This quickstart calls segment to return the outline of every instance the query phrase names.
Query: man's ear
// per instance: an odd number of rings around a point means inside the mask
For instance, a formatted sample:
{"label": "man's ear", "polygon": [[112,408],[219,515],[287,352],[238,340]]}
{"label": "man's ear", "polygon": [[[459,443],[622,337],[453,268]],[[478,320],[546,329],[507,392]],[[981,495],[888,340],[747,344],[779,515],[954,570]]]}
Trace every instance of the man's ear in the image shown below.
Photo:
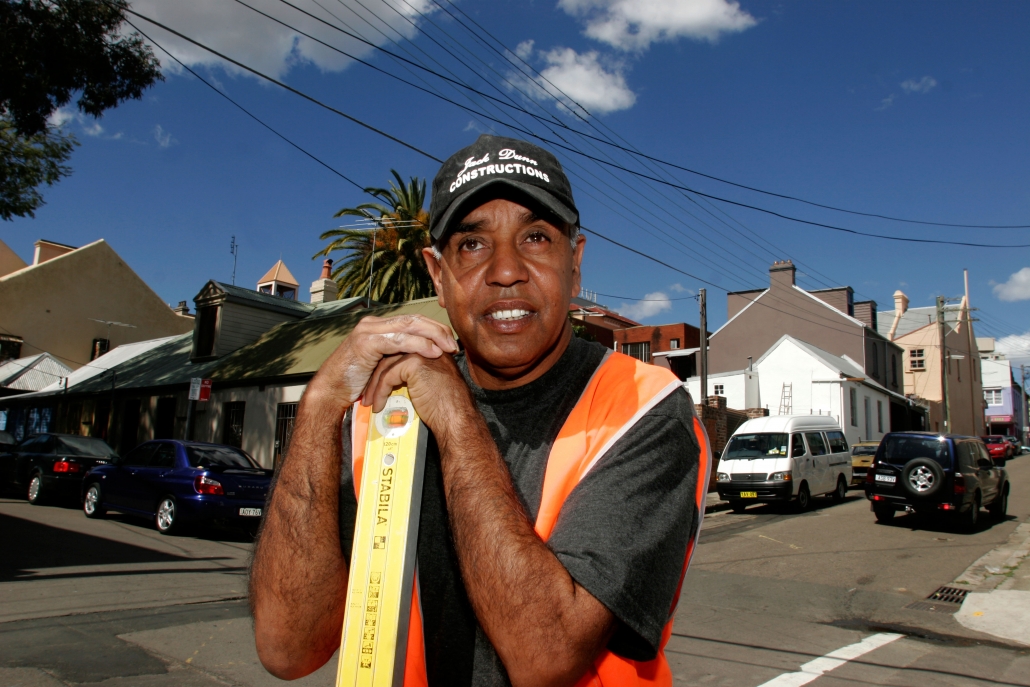
{"label": "man's ear", "polygon": [[438,299],[438,303],[441,307],[446,308],[444,293],[442,287],[442,272],[446,268],[441,259],[437,258],[433,248],[430,247],[422,249],[422,253],[432,280]]}
{"label": "man's ear", "polygon": [[586,237],[581,233],[577,235],[576,244],[573,248],[573,263],[572,288],[571,297],[576,297],[580,294],[582,277],[581,267],[585,249]]}

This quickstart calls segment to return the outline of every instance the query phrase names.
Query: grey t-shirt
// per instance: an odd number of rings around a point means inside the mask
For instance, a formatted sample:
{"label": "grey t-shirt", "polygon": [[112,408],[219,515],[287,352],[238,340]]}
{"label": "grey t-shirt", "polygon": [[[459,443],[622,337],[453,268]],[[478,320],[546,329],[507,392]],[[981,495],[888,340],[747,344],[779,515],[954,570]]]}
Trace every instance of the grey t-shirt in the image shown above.
{"label": "grey t-shirt", "polygon": [[[656,654],[662,630],[669,618],[687,547],[700,519],[694,498],[699,466],[699,447],[693,432],[693,410],[686,392],[680,389],[656,405],[607,452],[568,496],[547,544],[573,578],[613,613],[618,625],[608,647],[614,653],[636,660],[651,660]],[[476,619],[464,588],[449,528],[438,449],[431,435],[428,447],[417,552],[429,685],[509,685],[506,671]],[[494,392],[480,388],[471,381],[463,355],[457,362],[510,472],[514,486],[531,520],[535,521],[542,492],[544,473],[551,446],[608,349],[574,337],[559,361],[539,379],[515,389]],[[340,488],[340,541],[346,556],[351,550],[356,504],[350,461],[349,421],[344,423],[344,464]]]}

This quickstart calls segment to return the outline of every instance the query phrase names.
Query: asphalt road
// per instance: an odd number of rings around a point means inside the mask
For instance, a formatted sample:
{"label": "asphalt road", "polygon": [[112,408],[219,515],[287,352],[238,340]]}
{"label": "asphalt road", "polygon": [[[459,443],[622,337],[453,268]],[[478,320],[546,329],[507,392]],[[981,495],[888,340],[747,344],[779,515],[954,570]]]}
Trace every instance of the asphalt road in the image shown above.
{"label": "asphalt road", "polygon": [[[904,515],[890,525],[878,525],[858,492],[838,506],[817,499],[816,508],[802,515],[756,505],[743,514],[721,512],[707,515],[701,543],[686,581],[668,653],[678,684],[725,686],[875,684],[898,685],[1030,685],[1030,650],[961,627],[949,613],[905,608],[955,579],[978,558],[1003,543],[1030,514],[1030,455],[1009,462],[1013,486],[1009,521],[994,524],[986,518],[979,531],[969,534]],[[145,521],[119,516],[93,522],[71,507],[33,507],[21,500],[0,499],[0,687],[73,685],[143,687],[230,685],[254,687],[282,684],[263,671],[256,660],[245,598],[247,565],[252,544],[246,531],[218,530],[202,536],[164,537]],[[334,661],[297,684],[332,686]]]}

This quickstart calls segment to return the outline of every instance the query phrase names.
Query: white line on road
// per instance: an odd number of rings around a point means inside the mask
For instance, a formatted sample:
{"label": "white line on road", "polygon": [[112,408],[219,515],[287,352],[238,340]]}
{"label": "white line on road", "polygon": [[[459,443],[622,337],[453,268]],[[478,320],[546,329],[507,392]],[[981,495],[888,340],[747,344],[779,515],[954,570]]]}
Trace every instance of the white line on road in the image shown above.
{"label": "white line on road", "polygon": [[860,642],[843,647],[811,661],[801,666],[799,672],[785,673],[764,683],[758,687],[800,687],[837,668],[852,660],[898,639],[904,635],[892,633],[881,633],[868,637]]}

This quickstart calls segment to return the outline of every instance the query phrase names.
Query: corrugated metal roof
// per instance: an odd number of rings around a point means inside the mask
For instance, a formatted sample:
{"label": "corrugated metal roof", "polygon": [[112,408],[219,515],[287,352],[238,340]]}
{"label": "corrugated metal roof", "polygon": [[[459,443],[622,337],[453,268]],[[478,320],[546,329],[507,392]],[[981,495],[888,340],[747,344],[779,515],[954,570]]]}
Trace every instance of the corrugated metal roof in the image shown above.
{"label": "corrugated metal roof", "polygon": [[[315,304],[314,309],[308,317],[313,318],[339,315],[348,312],[352,311],[356,308],[361,308],[368,300],[364,297],[354,297],[352,298],[347,298]],[[384,304],[373,301],[369,301],[371,308],[380,307]]]}
{"label": "corrugated metal roof", "polygon": [[[67,389],[72,389],[81,383],[98,375],[104,373],[109,369],[167,342],[185,335],[166,337],[120,345],[103,355],[67,375]],[[60,380],[52,381],[39,391],[46,392],[62,390],[63,386]]]}
{"label": "corrugated metal roof", "polygon": [[283,376],[313,374],[352,330],[363,317],[370,315],[382,317],[410,314],[419,314],[450,326],[446,311],[439,305],[436,297],[348,313],[337,316],[315,317],[279,324],[255,342],[238,350],[219,362],[211,376],[217,382],[256,380]]}
{"label": "corrugated metal roof", "polygon": [[283,308],[304,314],[310,313],[316,306],[314,305],[267,294],[237,286],[220,282],[215,282],[219,288],[232,297],[279,308]]}
{"label": "corrugated metal roof", "polygon": [[11,389],[31,392],[39,390],[60,379],[67,376],[72,372],[71,368],[61,363],[48,353],[42,353],[35,355],[8,361],[0,365],[0,386]]}

